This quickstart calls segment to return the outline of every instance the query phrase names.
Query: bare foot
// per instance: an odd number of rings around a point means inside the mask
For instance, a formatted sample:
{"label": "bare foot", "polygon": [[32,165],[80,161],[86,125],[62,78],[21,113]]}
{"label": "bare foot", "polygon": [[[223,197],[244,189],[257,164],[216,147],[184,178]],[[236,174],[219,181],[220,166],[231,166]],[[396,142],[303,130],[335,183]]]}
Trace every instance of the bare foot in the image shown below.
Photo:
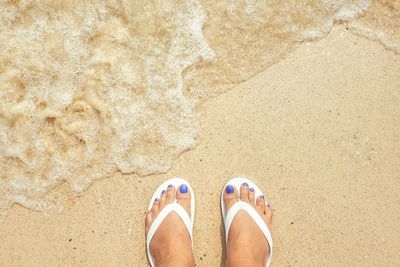
{"label": "bare foot", "polygon": [[[252,266],[265,267],[270,250],[268,243],[262,232],[252,218],[244,211],[239,211],[233,220],[229,231],[227,244],[226,263],[226,267],[243,267]],[[256,199],[254,189],[249,187],[245,182],[240,189],[240,193],[236,190],[234,186],[229,185],[225,188],[224,197],[226,213],[239,199],[252,205],[259,214],[270,229],[272,222],[272,211],[270,207],[265,204],[264,196],[261,196]]]}
{"label": "bare foot", "polygon": [[[172,266],[177,267],[190,267],[195,266],[190,237],[189,233],[182,220],[176,213],[171,212],[164,220],[156,231],[150,244],[150,250],[154,260],[155,266],[160,267]],[[181,185],[177,191],[174,186],[169,185],[167,189],[162,192],[160,198],[155,201],[151,210],[147,213],[145,222],[146,236],[153,221],[164,207],[175,200],[175,194],[178,203],[185,209],[190,217],[190,204],[191,195],[186,185]]]}

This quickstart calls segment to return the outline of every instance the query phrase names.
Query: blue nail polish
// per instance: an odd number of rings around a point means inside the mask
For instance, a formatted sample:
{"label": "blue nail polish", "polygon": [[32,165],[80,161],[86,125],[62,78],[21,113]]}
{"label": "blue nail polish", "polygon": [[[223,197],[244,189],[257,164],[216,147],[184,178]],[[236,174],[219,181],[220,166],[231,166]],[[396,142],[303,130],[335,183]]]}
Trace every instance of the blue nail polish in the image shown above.
{"label": "blue nail polish", "polygon": [[184,184],[183,183],[180,187],[180,193],[187,193],[188,191],[188,189],[186,185]]}
{"label": "blue nail polish", "polygon": [[157,198],[155,198],[154,202],[158,202],[160,200]]}
{"label": "blue nail polish", "polygon": [[262,196],[261,194],[260,199],[262,199],[263,201],[264,197],[263,194]]}
{"label": "blue nail polish", "polygon": [[231,194],[234,193],[234,187],[231,185],[227,185],[226,188],[226,192],[227,194]]}
{"label": "blue nail polish", "polygon": [[248,183],[243,183],[243,186],[246,187],[248,186]]}
{"label": "blue nail polish", "polygon": [[161,194],[165,194],[166,192],[166,190],[162,190]]}
{"label": "blue nail polish", "polygon": [[168,188],[172,188],[174,186],[170,184],[169,186],[168,184]]}
{"label": "blue nail polish", "polygon": [[250,188],[250,192],[254,192],[254,188]]}

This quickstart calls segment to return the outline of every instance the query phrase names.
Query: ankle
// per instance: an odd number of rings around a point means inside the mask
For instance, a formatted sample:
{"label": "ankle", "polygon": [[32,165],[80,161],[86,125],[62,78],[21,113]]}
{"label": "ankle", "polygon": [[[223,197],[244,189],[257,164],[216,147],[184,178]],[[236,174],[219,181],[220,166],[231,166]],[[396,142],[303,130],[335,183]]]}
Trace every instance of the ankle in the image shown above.
{"label": "ankle", "polygon": [[231,257],[227,257],[226,262],[226,267],[265,267],[261,264],[257,263],[258,262],[250,258]]}
{"label": "ankle", "polygon": [[166,258],[162,260],[161,259],[159,263],[157,262],[155,262],[155,266],[158,267],[195,267],[194,261],[193,257],[191,260],[189,257],[178,257],[174,256],[172,257]]}
{"label": "ankle", "polygon": [[268,257],[269,251],[265,255],[265,251],[260,251],[259,248],[255,247],[252,250],[247,247],[240,246],[242,247],[235,249],[234,246],[230,246],[230,248],[227,252],[226,262],[226,266],[231,267],[251,267],[249,266],[258,267],[265,267],[265,262],[266,258]]}
{"label": "ankle", "polygon": [[156,252],[153,256],[154,256],[155,262],[155,266],[160,267],[195,267],[193,254],[190,252],[185,252],[185,250],[178,249],[170,250],[166,248],[163,248],[163,250],[159,251],[159,253]]}

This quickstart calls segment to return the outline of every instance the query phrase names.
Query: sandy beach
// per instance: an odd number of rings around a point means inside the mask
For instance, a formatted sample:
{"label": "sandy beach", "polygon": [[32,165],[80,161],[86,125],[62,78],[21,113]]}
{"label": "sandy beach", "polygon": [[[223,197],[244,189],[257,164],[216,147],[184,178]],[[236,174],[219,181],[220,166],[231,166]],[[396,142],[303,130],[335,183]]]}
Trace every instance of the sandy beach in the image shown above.
{"label": "sandy beach", "polygon": [[197,148],[181,155],[175,162],[172,169],[165,174],[143,177],[119,174],[96,182],[78,198],[71,193],[65,201],[63,213],[45,214],[14,205],[5,220],[0,223],[0,266],[148,266],[145,251],[144,216],[149,199],[159,184],[167,178],[178,176],[189,179],[195,191],[197,204],[194,231],[195,257],[197,266],[220,266],[223,255],[223,233],[219,203],[220,190],[228,178],[240,175],[249,177],[265,191],[274,209],[273,229],[274,247],[272,266],[399,266],[400,256],[400,57],[379,44],[354,35],[341,26],[336,26],[328,36],[317,42],[305,43],[284,59],[228,92],[206,102],[201,108],[201,129]]}

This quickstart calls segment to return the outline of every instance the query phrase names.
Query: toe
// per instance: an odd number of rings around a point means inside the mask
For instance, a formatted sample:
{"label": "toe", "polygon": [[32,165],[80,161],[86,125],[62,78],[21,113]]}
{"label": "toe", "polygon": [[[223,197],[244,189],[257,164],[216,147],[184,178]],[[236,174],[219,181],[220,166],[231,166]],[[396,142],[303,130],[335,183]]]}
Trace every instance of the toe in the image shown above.
{"label": "toe", "polygon": [[159,205],[161,210],[165,205],[166,201],[167,192],[166,190],[162,190],[160,197],[160,203]]}
{"label": "toe", "polygon": [[154,217],[157,216],[157,215],[159,211],[159,204],[160,202],[159,198],[156,198],[154,201],[151,211]]}
{"label": "toe", "polygon": [[179,204],[183,206],[190,216],[191,195],[188,186],[184,184],[183,184],[181,185],[180,185],[177,191],[176,197]]}
{"label": "toe", "polygon": [[225,212],[227,213],[231,206],[232,207],[238,200],[238,193],[235,187],[231,185],[227,185],[224,190],[224,197],[223,197],[225,205]]}
{"label": "toe", "polygon": [[173,202],[175,199],[175,187],[173,185],[169,185],[167,189],[166,198],[166,204]]}
{"label": "toe", "polygon": [[250,204],[255,205],[255,192],[254,188],[250,188],[249,191],[249,200]]}
{"label": "toe", "polygon": [[256,201],[256,208],[259,213],[264,214],[265,206],[265,199],[263,195],[262,195],[258,197]]}
{"label": "toe", "polygon": [[240,198],[242,201],[249,202],[249,187],[248,183],[243,183],[240,188]]}
{"label": "toe", "polygon": [[266,221],[269,227],[272,223],[272,218],[273,212],[271,207],[269,203],[266,206],[265,204],[264,212],[266,219]]}

